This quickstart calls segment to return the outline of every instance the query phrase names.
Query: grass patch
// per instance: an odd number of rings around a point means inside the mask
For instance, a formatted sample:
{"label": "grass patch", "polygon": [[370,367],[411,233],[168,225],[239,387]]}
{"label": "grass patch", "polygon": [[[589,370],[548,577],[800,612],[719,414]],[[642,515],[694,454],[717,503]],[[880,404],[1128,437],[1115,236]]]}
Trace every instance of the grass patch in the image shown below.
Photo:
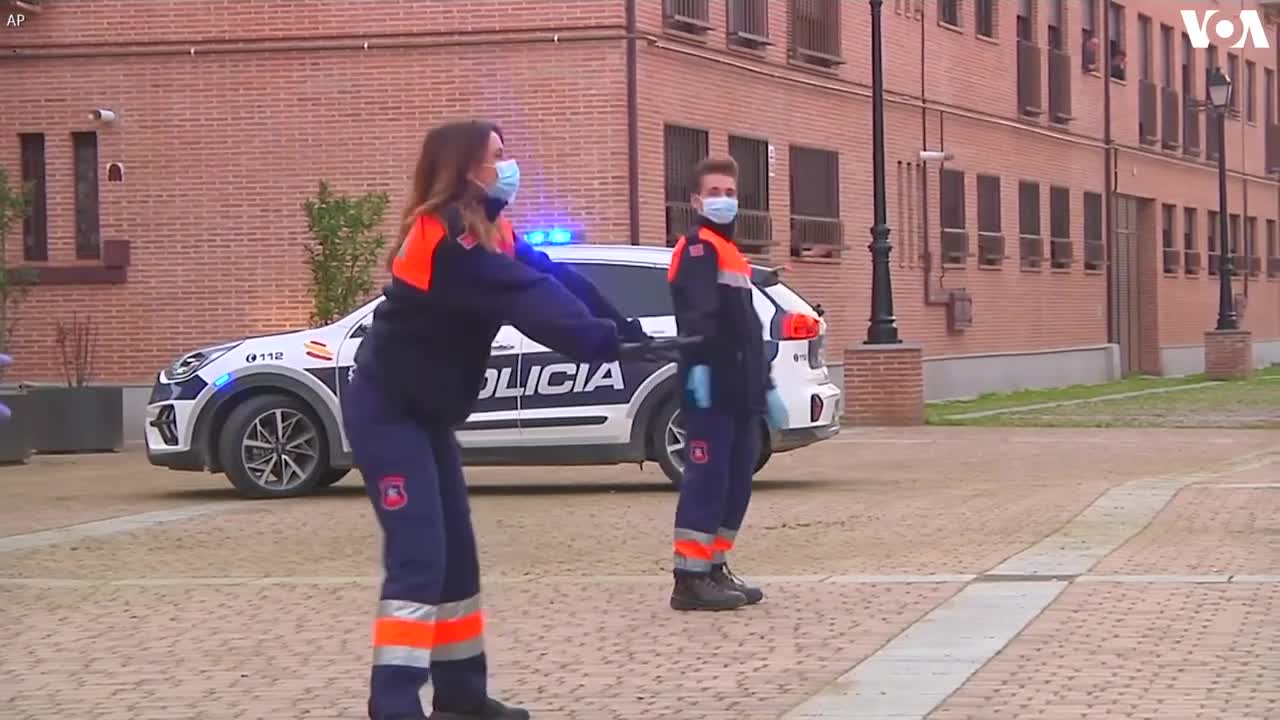
{"label": "grass patch", "polygon": [[1144,390],[1182,386],[1205,382],[1203,375],[1180,378],[1132,378],[1113,383],[991,395],[964,402],[935,403],[926,408],[930,424],[988,426],[1107,427],[1185,427],[1280,428],[1280,365],[1260,371],[1248,380],[1217,383],[1210,386],[1054,407],[1033,409],[974,418],[956,418],[958,414],[1032,406],[1045,403],[1089,399]]}

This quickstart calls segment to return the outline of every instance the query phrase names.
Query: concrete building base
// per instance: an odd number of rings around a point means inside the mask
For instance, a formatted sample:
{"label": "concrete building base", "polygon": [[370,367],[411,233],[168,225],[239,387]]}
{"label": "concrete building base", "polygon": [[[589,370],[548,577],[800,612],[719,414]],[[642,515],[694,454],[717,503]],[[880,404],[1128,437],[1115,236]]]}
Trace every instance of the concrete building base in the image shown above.
{"label": "concrete building base", "polygon": [[1205,346],[1204,351],[1206,376],[1212,380],[1225,380],[1246,378],[1253,374],[1254,366],[1254,357],[1251,332],[1245,330],[1214,330],[1205,332]]}
{"label": "concrete building base", "polygon": [[845,396],[843,423],[860,426],[901,426],[920,425],[924,423],[924,387],[923,348],[920,344],[870,345],[862,343],[846,348],[844,355],[843,379]]}
{"label": "concrete building base", "polygon": [[[1204,345],[1192,345],[1166,346],[1161,348],[1161,357],[1162,367],[1166,376],[1183,376],[1205,372],[1206,349]],[[1254,338],[1252,342],[1253,358],[1253,368],[1258,369],[1280,364],[1280,340],[1260,341]]]}

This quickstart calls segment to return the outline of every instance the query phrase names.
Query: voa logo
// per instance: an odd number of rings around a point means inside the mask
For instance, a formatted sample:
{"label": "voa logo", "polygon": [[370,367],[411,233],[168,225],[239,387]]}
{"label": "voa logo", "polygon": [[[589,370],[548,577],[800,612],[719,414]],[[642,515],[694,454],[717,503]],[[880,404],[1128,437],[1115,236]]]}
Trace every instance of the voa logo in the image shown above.
{"label": "voa logo", "polygon": [[[1269,43],[1266,32],[1257,10],[1242,10],[1235,20],[1225,17],[1217,20],[1213,25],[1213,31],[1219,40],[1227,41],[1239,34],[1239,38],[1230,48],[1237,49],[1245,47],[1247,43],[1253,47],[1263,49],[1269,49]],[[1209,24],[1220,11],[1215,9],[1202,12],[1194,10],[1180,10],[1192,48],[1205,49],[1210,45]]]}
{"label": "voa logo", "polygon": [[531,365],[526,379],[522,382],[516,377],[514,368],[486,368],[485,381],[477,399],[506,398],[540,395],[554,396],[572,393],[589,393],[601,388],[611,388],[619,391],[624,390],[624,381],[620,364],[616,361],[600,365],[593,372],[590,364],[556,363],[543,366]]}

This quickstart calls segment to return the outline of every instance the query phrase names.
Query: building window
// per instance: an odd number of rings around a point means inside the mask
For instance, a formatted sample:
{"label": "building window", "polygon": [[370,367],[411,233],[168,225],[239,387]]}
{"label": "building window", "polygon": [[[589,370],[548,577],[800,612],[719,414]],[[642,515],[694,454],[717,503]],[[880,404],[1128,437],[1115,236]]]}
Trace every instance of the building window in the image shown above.
{"label": "building window", "polygon": [[1047,42],[1050,49],[1061,51],[1065,51],[1065,21],[1063,4],[1064,0],[1049,0],[1049,18],[1047,28]]}
{"label": "building window", "polygon": [[832,67],[843,64],[840,0],[790,0],[792,55],[798,61],[822,67]]}
{"label": "building window", "polygon": [[1021,181],[1019,185],[1019,239],[1021,263],[1021,268],[1034,269],[1042,267],[1044,252],[1041,231],[1041,215],[1039,185],[1035,182]]}
{"label": "building window", "polygon": [[[979,35],[991,38],[996,38],[996,0],[975,0],[974,4],[975,10],[975,31]],[[958,15],[958,9],[953,11]]]}
{"label": "building window", "polygon": [[839,156],[836,152],[820,149],[792,146],[790,152],[791,252],[792,257],[839,258],[843,241],[843,230],[840,218]]}
{"label": "building window", "polygon": [[748,47],[757,48],[770,44],[767,0],[729,0],[727,8],[727,24],[730,41],[734,44]]}
{"label": "building window", "polygon": [[1275,82],[1273,69],[1268,68],[1264,68],[1264,120],[1267,126],[1275,124],[1275,109],[1276,105],[1275,92]]}
{"label": "building window", "polygon": [[1091,271],[1101,270],[1105,264],[1105,243],[1103,229],[1103,217],[1102,194],[1085,192],[1083,198],[1084,234],[1083,238],[1084,254],[1084,265],[1086,270]]}
{"label": "building window", "polygon": [[693,167],[708,155],[709,141],[708,131],[704,130],[664,124],[664,165],[666,220],[666,236],[668,245],[673,245],[678,237],[684,234],[693,223],[696,216],[689,199],[698,191],[692,182]]}
{"label": "building window", "polygon": [[1238,112],[1240,108],[1241,82],[1241,78],[1239,72],[1239,59],[1237,55],[1233,53],[1227,53],[1227,68],[1226,72],[1233,84],[1233,91],[1230,98],[1230,108]]}
{"label": "building window", "polygon": [[[939,14],[939,22],[945,24],[958,27],[960,24],[960,17],[959,8],[960,0],[938,0]],[[984,4],[980,1],[978,5]]]}
{"label": "building window", "polygon": [[768,142],[745,137],[729,136],[729,153],[739,166],[738,192],[739,208],[735,231],[737,244],[748,252],[760,252],[771,244],[771,218],[769,210]]}
{"label": "building window", "polygon": [[1004,253],[1004,241],[1002,230],[1000,177],[979,174],[976,179],[978,207],[978,262],[980,266],[997,267],[1003,265]]}
{"label": "building window", "polygon": [[1244,223],[1244,264],[1248,267],[1243,267],[1242,270],[1247,270],[1251,276],[1258,276],[1260,269],[1260,264],[1257,251],[1256,239],[1257,221],[1256,217],[1246,217]]}
{"label": "building window", "polygon": [[1197,210],[1193,208],[1184,208],[1183,213],[1183,264],[1185,274],[1191,276],[1198,275],[1200,270],[1200,257],[1197,244],[1196,234],[1198,221]]}
{"label": "building window", "polygon": [[1161,204],[1162,261],[1164,274],[1177,274],[1180,268],[1182,251],[1178,249],[1176,241],[1176,206],[1168,204]]}
{"label": "building window", "polygon": [[47,204],[46,175],[45,135],[36,133],[20,134],[21,160],[21,183],[31,189],[31,210],[23,220],[23,257],[25,261],[40,262],[48,260]]}
{"label": "building window", "polygon": [[1161,53],[1163,74],[1162,83],[1165,88],[1175,88],[1175,65],[1174,40],[1174,31],[1172,27],[1162,24],[1160,29],[1161,33]]}
{"label": "building window", "polygon": [[1152,78],[1152,19],[1146,15],[1138,14],[1138,35],[1139,45],[1140,81],[1150,82]]}
{"label": "building window", "polygon": [[1028,43],[1035,43],[1035,38],[1033,8],[1031,0],[1018,0],[1018,12],[1016,20],[1016,30],[1018,39]]}
{"label": "building window", "polygon": [[1251,61],[1247,61],[1245,65],[1244,91],[1245,99],[1245,112],[1246,120],[1250,123],[1256,123],[1257,119],[1256,114],[1256,64]]}
{"label": "building window", "polygon": [[965,176],[961,170],[943,169],[940,173],[940,214],[942,261],[946,265],[962,266],[967,264],[968,252],[968,239],[966,227],[965,196]]}
{"label": "building window", "polygon": [[1125,13],[1124,7],[1112,1],[1109,5],[1110,18],[1109,23],[1108,54],[1109,70],[1111,77],[1116,80],[1125,81],[1127,74],[1127,63]]}
{"label": "building window", "polygon": [[1081,0],[1081,14],[1082,44],[1081,48],[1082,70],[1086,72],[1097,72],[1100,54],[1098,34],[1095,29],[1097,20],[1097,13],[1096,0]]}
{"label": "building window", "polygon": [[98,170],[98,141],[96,132],[72,132],[75,182],[76,250],[76,259],[100,259],[99,195]]}
{"label": "building window", "polygon": [[1196,97],[1194,90],[1195,82],[1195,50],[1192,45],[1188,34],[1182,32],[1182,89],[1183,99],[1189,102]]}
{"label": "building window", "polygon": [[1070,192],[1068,188],[1060,187],[1050,187],[1050,245],[1051,267],[1057,269],[1071,268],[1073,261],[1073,250],[1071,236]]}
{"label": "building window", "polygon": [[1229,234],[1227,247],[1227,251],[1230,255],[1233,262],[1233,274],[1240,274],[1243,269],[1243,263],[1241,259],[1241,245],[1240,241],[1241,221],[1241,215],[1232,212],[1229,216]]}
{"label": "building window", "polygon": [[711,29],[710,6],[710,0],[664,0],[664,23],[666,27],[685,32],[696,34],[705,34]]}
{"label": "building window", "polygon": [[1219,213],[1215,211],[1207,211],[1206,215],[1207,221],[1206,244],[1207,251],[1206,258],[1208,266],[1208,274],[1215,277],[1218,273],[1220,263],[1218,242],[1220,231]]}
{"label": "building window", "polygon": [[1269,219],[1266,222],[1267,264],[1267,276],[1270,278],[1276,278],[1280,277],[1280,239],[1277,235],[1277,221]]}

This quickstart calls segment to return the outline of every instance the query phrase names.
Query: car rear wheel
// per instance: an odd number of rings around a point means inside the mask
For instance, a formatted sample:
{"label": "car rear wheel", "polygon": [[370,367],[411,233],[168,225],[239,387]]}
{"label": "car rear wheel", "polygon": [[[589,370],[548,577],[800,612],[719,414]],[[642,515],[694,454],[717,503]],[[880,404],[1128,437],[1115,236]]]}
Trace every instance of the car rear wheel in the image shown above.
{"label": "car rear wheel", "polygon": [[[679,490],[682,485],[686,456],[687,435],[684,422],[682,409],[678,397],[667,401],[653,418],[650,425],[650,445],[656,454],[659,465],[674,489]],[[754,469],[756,473],[763,468],[771,457],[772,451],[768,433],[762,422],[762,435],[761,452]]]}
{"label": "car rear wheel", "polygon": [[252,397],[232,410],[221,430],[219,445],[221,464],[229,480],[241,495],[250,498],[269,498],[292,497],[311,493],[333,474],[327,460],[327,443],[322,426],[307,405],[298,399],[283,395],[270,394]]}

